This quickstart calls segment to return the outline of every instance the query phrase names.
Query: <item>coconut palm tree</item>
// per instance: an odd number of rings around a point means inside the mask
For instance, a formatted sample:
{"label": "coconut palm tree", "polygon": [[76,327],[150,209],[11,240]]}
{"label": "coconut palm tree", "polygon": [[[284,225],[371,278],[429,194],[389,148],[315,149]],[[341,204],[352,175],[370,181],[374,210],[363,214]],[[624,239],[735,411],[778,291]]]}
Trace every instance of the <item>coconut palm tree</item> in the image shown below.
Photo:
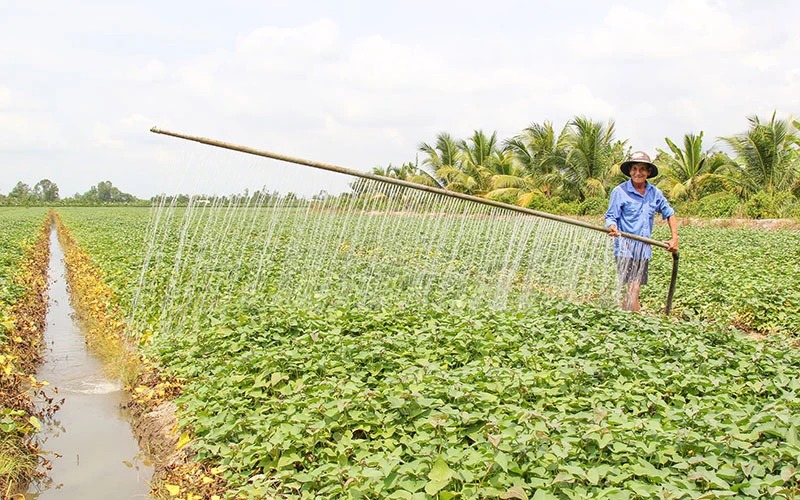
{"label": "coconut palm tree", "polygon": [[510,155],[505,155],[499,150],[496,131],[489,136],[479,130],[474,132],[470,139],[455,141],[449,134],[441,133],[437,138],[436,146],[432,146],[426,143],[421,143],[417,148],[428,156],[422,162],[435,172],[436,176],[445,183],[447,189],[468,194],[481,195],[487,192],[490,188],[490,178],[496,173],[510,170],[512,161]]}
{"label": "coconut palm tree", "polygon": [[515,176],[498,176],[493,179],[493,189],[516,189],[520,204],[524,206],[532,196],[541,195],[550,198],[558,194],[562,183],[561,173],[564,166],[565,152],[558,147],[559,141],[551,122],[546,121],[542,124],[533,123],[512,139],[505,141],[504,150],[511,153],[515,161],[520,167],[520,172]]}
{"label": "coconut palm tree", "polygon": [[[794,183],[791,189],[792,194],[800,200],[800,151],[797,149],[793,149],[792,152],[793,157],[792,162],[795,166],[796,169]],[[792,120],[792,125],[795,131],[800,131],[800,121]]]}
{"label": "coconut palm tree", "polygon": [[503,155],[498,146],[497,134],[495,131],[489,137],[481,130],[475,130],[470,140],[462,140],[458,142],[462,160],[460,167],[461,175],[459,180],[465,189],[463,192],[470,194],[485,194],[490,188],[490,180],[493,175],[510,172],[512,163],[510,155]]}
{"label": "coconut palm tree", "polygon": [[559,140],[559,147],[566,151],[562,175],[565,192],[576,199],[582,201],[589,197],[606,196],[606,178],[614,162],[612,157],[615,125],[612,119],[606,124],[583,117],[576,117],[569,123],[565,132]]}
{"label": "coconut palm tree", "polygon": [[757,116],[747,117],[751,127],[746,133],[720,138],[734,150],[736,163],[739,167],[737,175],[730,175],[729,180],[737,186],[741,194],[747,197],[759,191],[771,193],[790,190],[796,186],[800,172],[798,165],[798,147],[800,147],[800,137],[794,124],[787,120],[776,119],[775,112],[767,123],[763,123]]}
{"label": "coconut palm tree", "polygon": [[424,142],[418,145],[418,150],[428,155],[421,163],[433,172],[435,176],[443,182],[446,189],[461,191],[456,186],[460,187],[462,183],[458,181],[461,174],[462,154],[457,141],[452,138],[448,133],[443,132],[437,135],[435,146]]}
{"label": "coconut palm tree", "polygon": [[616,140],[611,146],[610,160],[612,164],[606,177],[605,182],[606,191],[609,192],[615,187],[622,182],[627,181],[629,177],[622,173],[620,169],[621,164],[628,158],[631,156],[632,148],[627,145],[627,140],[623,141]]}
{"label": "coconut palm tree", "polygon": [[713,180],[721,179],[721,170],[727,163],[722,155],[712,155],[702,150],[703,140],[703,131],[696,135],[691,133],[684,135],[683,148],[678,147],[669,137],[664,139],[672,153],[657,148],[658,154],[655,161],[660,168],[660,177],[657,182],[660,188],[672,199],[694,201],[700,198],[706,185]]}

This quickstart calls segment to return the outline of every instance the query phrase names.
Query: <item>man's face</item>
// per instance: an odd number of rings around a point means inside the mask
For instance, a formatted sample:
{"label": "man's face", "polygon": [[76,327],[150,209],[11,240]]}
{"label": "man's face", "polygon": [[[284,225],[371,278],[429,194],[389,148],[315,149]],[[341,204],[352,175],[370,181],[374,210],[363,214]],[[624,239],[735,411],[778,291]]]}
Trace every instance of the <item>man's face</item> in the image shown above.
{"label": "man's face", "polygon": [[630,173],[631,179],[635,182],[640,183],[645,181],[648,177],[650,172],[650,168],[647,164],[641,163],[637,163],[632,165],[630,169]]}

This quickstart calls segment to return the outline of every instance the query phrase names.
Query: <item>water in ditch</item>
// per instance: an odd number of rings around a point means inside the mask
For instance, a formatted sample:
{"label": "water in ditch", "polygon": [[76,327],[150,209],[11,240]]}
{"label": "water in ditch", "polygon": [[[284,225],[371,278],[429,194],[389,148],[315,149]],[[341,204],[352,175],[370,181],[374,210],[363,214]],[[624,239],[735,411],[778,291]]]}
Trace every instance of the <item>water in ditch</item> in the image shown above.
{"label": "water in ditch", "polygon": [[125,395],[119,383],[108,379],[103,372],[101,361],[87,351],[83,333],[73,318],[74,311],[70,303],[63,260],[63,253],[54,228],[50,237],[49,292],[44,360],[38,371],[37,379],[47,381],[52,392],[57,390],[57,398],[65,400],[52,421],[45,423],[39,435],[40,447],[53,468],[47,472],[48,484],[33,484],[24,498],[30,499],[72,499],[109,498],[120,499],[147,498],[152,470],[143,458],[125,413],[121,408],[125,401]]}

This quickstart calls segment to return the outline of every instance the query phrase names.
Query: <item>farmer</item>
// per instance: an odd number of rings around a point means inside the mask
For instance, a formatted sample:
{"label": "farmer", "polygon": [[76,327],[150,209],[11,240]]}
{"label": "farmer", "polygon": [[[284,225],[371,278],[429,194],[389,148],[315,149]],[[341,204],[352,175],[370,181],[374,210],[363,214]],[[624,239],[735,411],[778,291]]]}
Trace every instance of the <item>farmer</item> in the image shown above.
{"label": "farmer", "polygon": [[[666,243],[670,252],[676,252],[678,248],[678,234],[675,213],[660,189],[646,181],[658,175],[657,167],[646,153],[637,151],[621,164],[620,171],[631,178],[612,189],[608,209],[605,216],[605,225],[609,230],[609,236],[618,237],[623,232],[650,238],[652,232],[655,212],[659,212],[669,225],[671,237]],[[649,244],[623,237],[614,240],[614,253],[619,278],[622,285],[628,285],[622,304],[622,309],[630,311],[640,311],[639,296],[640,286],[647,283],[649,261],[652,256],[652,250]]]}

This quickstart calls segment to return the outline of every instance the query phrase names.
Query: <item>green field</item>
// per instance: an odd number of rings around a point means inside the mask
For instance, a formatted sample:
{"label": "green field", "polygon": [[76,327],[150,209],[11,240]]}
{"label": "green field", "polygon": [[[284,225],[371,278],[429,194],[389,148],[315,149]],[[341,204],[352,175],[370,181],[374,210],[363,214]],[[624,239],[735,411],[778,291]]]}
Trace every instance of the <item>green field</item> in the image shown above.
{"label": "green field", "polygon": [[[666,290],[670,256],[657,251],[644,299],[645,314],[622,313],[613,307],[561,300],[560,294],[531,285],[528,278],[538,273],[556,283],[564,259],[551,258],[543,268],[523,257],[511,277],[487,255],[508,255],[514,232],[476,230],[475,247],[449,247],[467,221],[455,221],[422,251],[401,238],[402,247],[342,247],[345,232],[358,227],[362,235],[396,235],[409,224],[399,221],[382,233],[361,216],[345,226],[341,216],[318,226],[308,246],[275,228],[292,216],[305,225],[331,214],[280,215],[273,225],[220,208],[190,221],[178,213],[159,229],[151,225],[149,209],[58,209],[65,224],[103,270],[131,320],[132,334],[163,369],[185,383],[178,401],[181,426],[190,432],[199,459],[221,466],[232,496],[385,497],[625,498],[638,497],[796,496],[799,492],[800,356],[791,343],[799,336],[800,236],[797,232],[694,228],[681,229],[681,268],[672,318],[660,316]],[[587,280],[581,299],[607,301],[606,280]],[[774,335],[758,342],[733,326]],[[144,289],[137,294],[144,259],[148,262]],[[467,248],[475,255],[453,254],[452,248]],[[497,305],[497,290],[505,290],[501,307]],[[607,243],[602,234],[592,251]],[[498,279],[507,279],[507,288],[497,288]]]}
{"label": "green field", "polygon": [[39,208],[8,208],[0,207],[0,339],[5,330],[3,323],[9,318],[12,306],[24,291],[14,280],[14,276],[21,272],[20,266],[23,256],[37,238],[46,210]]}
{"label": "green field", "polygon": [[36,255],[35,249],[46,214],[46,209],[10,208],[0,208],[0,493],[4,497],[33,475],[37,466],[37,459],[33,436],[40,423],[41,414],[31,405],[31,399],[39,388],[37,382],[30,377],[40,343],[38,335],[44,313],[44,306],[39,296],[45,285],[44,269],[40,265],[46,256]]}

